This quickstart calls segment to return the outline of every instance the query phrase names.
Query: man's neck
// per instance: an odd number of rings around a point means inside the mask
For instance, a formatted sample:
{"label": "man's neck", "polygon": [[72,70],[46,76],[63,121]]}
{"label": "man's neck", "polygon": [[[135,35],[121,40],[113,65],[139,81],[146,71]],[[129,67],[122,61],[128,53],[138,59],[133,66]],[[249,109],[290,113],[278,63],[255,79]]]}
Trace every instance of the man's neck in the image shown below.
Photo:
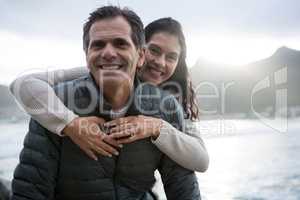
{"label": "man's neck", "polygon": [[103,87],[102,89],[104,98],[105,98],[107,102],[109,102],[112,107],[113,111],[117,111],[125,107],[128,102],[130,98],[130,96],[133,90],[133,84],[127,83],[119,84],[115,83],[111,83],[108,85]]}
{"label": "man's neck", "polygon": [[134,90],[134,78],[132,79],[118,79],[104,80],[103,75],[101,78],[97,77],[95,78],[93,74],[91,74],[91,77],[94,82],[99,88],[104,98],[105,98],[106,102],[110,104],[112,108],[112,110],[117,112],[126,106],[129,100],[131,95]]}

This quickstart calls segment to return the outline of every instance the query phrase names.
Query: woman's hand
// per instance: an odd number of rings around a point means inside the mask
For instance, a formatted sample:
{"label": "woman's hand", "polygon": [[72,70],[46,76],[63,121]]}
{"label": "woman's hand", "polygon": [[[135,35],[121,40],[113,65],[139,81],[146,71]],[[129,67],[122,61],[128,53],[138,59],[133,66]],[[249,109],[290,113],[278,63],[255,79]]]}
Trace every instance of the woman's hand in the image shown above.
{"label": "woman's hand", "polygon": [[132,116],[120,118],[106,123],[103,125],[108,128],[109,128],[109,137],[116,139],[119,144],[131,143],[131,142],[149,137],[151,137],[155,140],[159,135],[162,124],[162,119],[146,116],[140,115],[138,116]]}
{"label": "woman's hand", "polygon": [[98,153],[104,156],[108,156],[111,157],[113,153],[114,155],[118,155],[118,150],[117,152],[116,147],[121,147],[121,145],[117,143],[115,139],[110,137],[101,131],[100,126],[104,124],[105,120],[101,118],[97,117],[77,117],[63,129],[63,133],[71,138],[72,141],[76,144],[91,158],[95,160],[99,160],[98,159],[95,153]]}

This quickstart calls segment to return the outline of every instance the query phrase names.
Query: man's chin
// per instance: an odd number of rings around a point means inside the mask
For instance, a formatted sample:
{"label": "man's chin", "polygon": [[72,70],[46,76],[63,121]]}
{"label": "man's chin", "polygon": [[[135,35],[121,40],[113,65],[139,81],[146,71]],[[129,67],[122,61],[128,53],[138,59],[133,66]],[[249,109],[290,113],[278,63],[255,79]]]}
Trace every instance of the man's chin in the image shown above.
{"label": "man's chin", "polygon": [[115,88],[119,87],[122,88],[127,87],[131,87],[133,80],[130,78],[122,76],[112,76],[106,75],[108,76],[104,76],[101,81],[101,85],[104,87],[110,87]]}
{"label": "man's chin", "polygon": [[128,73],[125,72],[121,70],[98,70],[97,73],[98,77],[101,78],[113,78],[111,79],[117,78],[126,79],[130,79],[133,78],[129,76]]}
{"label": "man's chin", "polygon": [[130,90],[133,85],[134,79],[134,75],[131,77],[128,73],[121,70],[99,70],[92,72],[92,73],[96,81],[98,85],[98,86],[106,90],[109,89],[113,90],[111,91],[123,89],[127,90],[128,89]]}

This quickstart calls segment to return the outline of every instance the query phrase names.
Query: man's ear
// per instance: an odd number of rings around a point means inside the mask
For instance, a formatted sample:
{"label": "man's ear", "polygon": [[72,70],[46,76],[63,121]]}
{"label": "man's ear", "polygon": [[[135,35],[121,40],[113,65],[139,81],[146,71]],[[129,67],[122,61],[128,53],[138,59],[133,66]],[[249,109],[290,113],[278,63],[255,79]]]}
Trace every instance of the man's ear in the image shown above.
{"label": "man's ear", "polygon": [[137,68],[139,69],[144,65],[145,59],[145,49],[146,51],[145,47],[142,47],[142,48],[138,50],[139,58],[138,57]]}
{"label": "man's ear", "polygon": [[88,59],[87,49],[83,49],[85,57],[86,65],[87,63],[87,67],[89,70]]}

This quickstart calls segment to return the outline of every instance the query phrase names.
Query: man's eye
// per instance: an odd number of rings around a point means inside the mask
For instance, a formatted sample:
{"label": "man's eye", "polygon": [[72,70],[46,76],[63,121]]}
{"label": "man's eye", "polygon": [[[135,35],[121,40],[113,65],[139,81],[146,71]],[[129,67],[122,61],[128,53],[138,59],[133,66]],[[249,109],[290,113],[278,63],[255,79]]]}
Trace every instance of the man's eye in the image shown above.
{"label": "man's eye", "polygon": [[92,42],[91,47],[92,48],[100,49],[104,47],[105,45],[105,43],[101,41],[94,41],[96,42]]}
{"label": "man's eye", "polygon": [[117,39],[114,41],[114,45],[119,48],[125,48],[129,45],[128,44],[125,40],[121,39]]}

